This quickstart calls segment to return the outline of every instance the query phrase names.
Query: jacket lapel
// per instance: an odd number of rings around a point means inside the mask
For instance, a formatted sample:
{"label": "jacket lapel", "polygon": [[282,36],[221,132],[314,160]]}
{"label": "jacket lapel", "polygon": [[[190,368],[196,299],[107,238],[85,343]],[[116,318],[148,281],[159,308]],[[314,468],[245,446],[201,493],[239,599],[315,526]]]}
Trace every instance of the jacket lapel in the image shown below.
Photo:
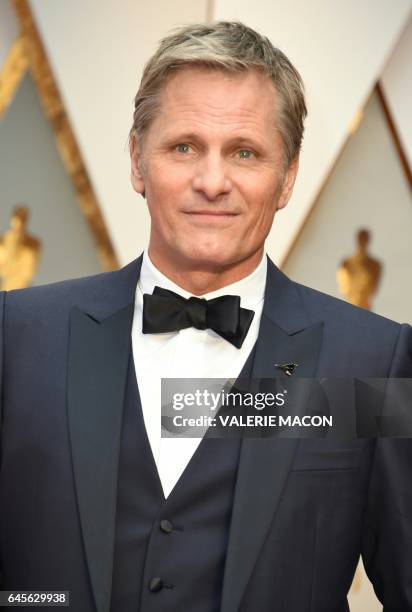
{"label": "jacket lapel", "polygon": [[124,268],[105,277],[94,292],[83,300],[87,307],[72,307],[70,318],[67,395],[69,431],[77,499],[85,550],[97,612],[109,612],[110,605],[117,489],[118,462],[122,423],[124,394],[131,343],[131,331],[134,308],[134,293],[141,263],[141,258]]}
{"label": "jacket lapel", "polygon": [[[242,442],[233,507],[223,586],[221,612],[236,612],[277,509],[297,445],[297,438],[244,438]],[[264,305],[251,378],[277,378],[285,384],[291,379],[282,372],[275,368],[275,364],[294,362],[299,364],[293,376],[315,377],[322,337],[323,322],[311,322],[303,309],[296,286],[269,261]],[[294,401],[304,406],[305,398],[305,387],[298,384],[299,396]]]}

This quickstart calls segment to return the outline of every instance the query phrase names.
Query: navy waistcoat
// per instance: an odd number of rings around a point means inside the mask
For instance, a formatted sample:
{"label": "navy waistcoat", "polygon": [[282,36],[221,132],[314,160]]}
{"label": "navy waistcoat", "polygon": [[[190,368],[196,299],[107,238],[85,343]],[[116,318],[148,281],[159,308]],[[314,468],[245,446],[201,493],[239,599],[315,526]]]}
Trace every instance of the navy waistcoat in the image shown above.
{"label": "navy waistcoat", "polygon": [[[241,441],[239,437],[226,439],[204,437],[170,495],[165,499],[145,427],[135,372],[132,349],[130,355],[125,397],[119,465],[111,612],[183,612],[219,612],[223,575]],[[242,378],[250,376],[254,351],[252,350],[241,373]]]}

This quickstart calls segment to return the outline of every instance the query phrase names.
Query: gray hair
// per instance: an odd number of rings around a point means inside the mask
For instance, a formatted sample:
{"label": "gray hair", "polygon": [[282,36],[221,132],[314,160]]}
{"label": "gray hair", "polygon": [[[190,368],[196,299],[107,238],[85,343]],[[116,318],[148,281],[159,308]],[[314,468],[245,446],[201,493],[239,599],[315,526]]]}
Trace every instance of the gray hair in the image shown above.
{"label": "gray hair", "polygon": [[135,97],[134,104],[133,124],[130,133],[130,139],[135,135],[142,141],[159,108],[161,92],[169,75],[179,69],[196,66],[233,73],[254,69],[258,69],[271,78],[278,94],[277,113],[277,127],[284,146],[284,160],[287,168],[300,150],[304,128],[304,120],[307,114],[303,83],[299,73],[286,56],[265,37],[241,23],[220,21],[213,24],[195,24],[180,28],[170,35],[162,39],[158,49],[145,66],[139,89]]}

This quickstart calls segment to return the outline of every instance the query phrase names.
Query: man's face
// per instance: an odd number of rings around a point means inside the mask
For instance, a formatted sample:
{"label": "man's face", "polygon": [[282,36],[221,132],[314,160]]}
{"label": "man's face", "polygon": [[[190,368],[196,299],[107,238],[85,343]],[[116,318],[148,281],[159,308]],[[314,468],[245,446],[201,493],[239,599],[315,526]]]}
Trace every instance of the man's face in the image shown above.
{"label": "man's face", "polygon": [[160,108],[145,137],[142,146],[134,140],[131,147],[132,157],[132,182],[136,192],[145,193],[151,218],[151,230],[149,251],[154,261],[166,261],[171,265],[219,270],[254,258],[258,262],[276,210],[285,206],[291,194],[297,169],[297,160],[292,164],[285,176],[282,142],[276,130],[275,104],[277,94],[269,78],[254,70],[234,75],[218,71],[199,68],[189,68],[179,71],[169,78],[161,94]]}

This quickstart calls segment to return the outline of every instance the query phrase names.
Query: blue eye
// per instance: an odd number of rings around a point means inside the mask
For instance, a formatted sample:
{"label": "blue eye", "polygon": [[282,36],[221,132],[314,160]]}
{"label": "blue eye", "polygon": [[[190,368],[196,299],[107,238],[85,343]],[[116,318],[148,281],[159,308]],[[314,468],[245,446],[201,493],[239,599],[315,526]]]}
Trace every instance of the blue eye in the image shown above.
{"label": "blue eye", "polygon": [[188,153],[190,148],[188,144],[183,143],[181,144],[176,145],[175,150],[179,152],[180,153]]}

